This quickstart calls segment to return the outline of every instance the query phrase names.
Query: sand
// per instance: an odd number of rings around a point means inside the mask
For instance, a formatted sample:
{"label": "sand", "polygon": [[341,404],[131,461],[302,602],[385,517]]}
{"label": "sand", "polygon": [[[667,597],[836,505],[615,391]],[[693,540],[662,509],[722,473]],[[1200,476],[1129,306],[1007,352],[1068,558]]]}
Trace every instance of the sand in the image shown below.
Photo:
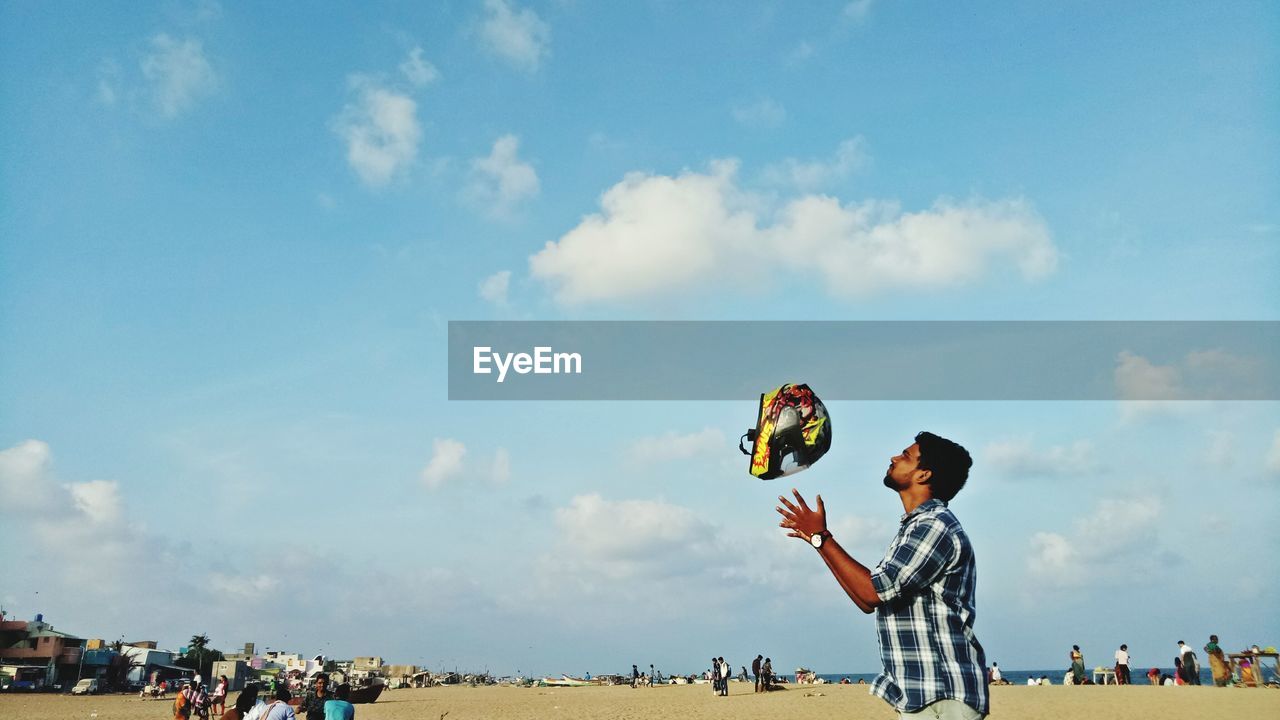
{"label": "sand", "polygon": [[[446,711],[448,720],[588,719],[613,720],[654,720],[683,717],[692,720],[829,720],[833,718],[893,719],[897,716],[884,702],[867,694],[866,686],[795,686],[765,695],[754,694],[750,685],[733,684],[729,698],[715,697],[707,685],[669,686],[640,689],[625,687],[535,688],[458,686],[386,691],[375,704],[356,706],[356,720],[438,720]],[[1004,686],[992,688],[993,717],[1001,719],[1056,720],[1155,719],[1159,720],[1280,717],[1280,690],[1200,687],[1044,687]],[[171,703],[120,695],[81,697],[1,693],[0,720],[164,720],[171,717]]]}

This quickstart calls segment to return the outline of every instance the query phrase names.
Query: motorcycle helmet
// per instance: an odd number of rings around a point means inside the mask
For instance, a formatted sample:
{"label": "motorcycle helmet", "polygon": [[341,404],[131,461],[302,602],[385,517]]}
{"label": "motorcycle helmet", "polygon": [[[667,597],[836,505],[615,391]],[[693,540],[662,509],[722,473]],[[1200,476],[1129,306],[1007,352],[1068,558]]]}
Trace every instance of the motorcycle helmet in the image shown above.
{"label": "motorcycle helmet", "polygon": [[[764,481],[806,470],[829,450],[831,442],[831,423],[825,406],[806,384],[786,384],[761,395],[756,427],[747,431],[740,440],[739,449],[750,457],[749,472]],[[745,446],[746,442],[753,443],[750,451]]]}

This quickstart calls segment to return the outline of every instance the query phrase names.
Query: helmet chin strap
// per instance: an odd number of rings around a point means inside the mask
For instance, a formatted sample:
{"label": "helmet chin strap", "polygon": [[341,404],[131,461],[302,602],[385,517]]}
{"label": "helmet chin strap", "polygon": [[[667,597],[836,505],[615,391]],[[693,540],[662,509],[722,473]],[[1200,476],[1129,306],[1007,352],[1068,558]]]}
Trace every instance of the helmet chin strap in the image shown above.
{"label": "helmet chin strap", "polygon": [[739,449],[745,455],[751,455],[751,451],[747,449],[743,444],[747,442],[754,443],[757,434],[755,428],[747,430],[740,438]]}

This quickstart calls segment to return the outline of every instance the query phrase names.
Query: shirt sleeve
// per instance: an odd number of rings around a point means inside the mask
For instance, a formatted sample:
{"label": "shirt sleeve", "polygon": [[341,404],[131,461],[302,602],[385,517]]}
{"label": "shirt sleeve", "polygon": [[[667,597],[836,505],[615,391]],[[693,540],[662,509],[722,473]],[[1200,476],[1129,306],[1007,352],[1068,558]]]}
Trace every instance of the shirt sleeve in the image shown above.
{"label": "shirt sleeve", "polygon": [[950,562],[955,551],[954,539],[946,530],[946,524],[926,517],[911,524],[901,542],[896,545],[871,574],[873,585],[881,601],[888,602],[926,587],[941,577]]}

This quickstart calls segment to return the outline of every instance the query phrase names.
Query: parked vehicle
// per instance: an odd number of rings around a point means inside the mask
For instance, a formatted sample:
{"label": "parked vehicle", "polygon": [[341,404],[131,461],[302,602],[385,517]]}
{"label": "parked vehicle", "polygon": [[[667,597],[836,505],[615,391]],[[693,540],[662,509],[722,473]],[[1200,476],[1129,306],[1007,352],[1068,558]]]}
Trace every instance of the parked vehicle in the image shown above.
{"label": "parked vehicle", "polygon": [[95,694],[99,692],[100,688],[97,679],[86,678],[81,680],[72,688],[71,692],[73,695],[90,694]]}

